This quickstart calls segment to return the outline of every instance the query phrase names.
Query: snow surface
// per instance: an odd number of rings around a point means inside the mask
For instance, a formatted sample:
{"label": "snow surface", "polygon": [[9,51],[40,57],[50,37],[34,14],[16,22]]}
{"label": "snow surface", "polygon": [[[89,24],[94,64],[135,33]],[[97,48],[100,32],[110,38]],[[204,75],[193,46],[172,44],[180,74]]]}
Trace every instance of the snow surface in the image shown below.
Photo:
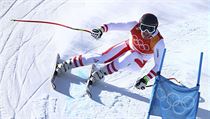
{"label": "snow surface", "polygon": [[[148,110],[150,96],[152,88],[148,88],[144,91],[140,91],[133,88],[133,85],[138,77],[141,77],[148,72],[153,65],[152,59],[141,71],[135,72],[129,68],[109,76],[102,82],[98,82],[94,88],[93,99],[88,98],[88,96],[84,96],[85,88],[85,79],[89,76],[90,66],[86,66],[82,68],[75,69],[62,76],[59,76],[56,81],[57,89],[56,91],[52,89],[50,81],[57,52],[61,54],[62,58],[66,59],[79,54],[87,54],[100,53],[111,46],[128,38],[128,32],[119,32],[117,31],[105,33],[101,39],[97,41],[92,38],[89,33],[74,31],[56,26],[39,24],[25,23],[16,23],[9,20],[16,18],[21,19],[44,20],[57,22],[80,28],[90,29],[98,27],[104,23],[115,22],[125,22],[133,20],[138,20],[144,12],[151,12],[157,15],[160,23],[159,30],[164,37],[167,50],[162,72],[165,77],[175,77],[185,85],[189,87],[194,87],[197,80],[198,68],[200,52],[204,52],[203,66],[202,69],[200,86],[201,98],[198,111],[197,118],[202,119],[210,119],[210,67],[209,65],[210,57],[208,45],[210,45],[210,30],[209,32],[210,11],[209,6],[210,0],[172,0],[168,1],[164,0],[135,0],[131,1],[121,0],[110,1],[104,0],[16,0],[1,0],[0,3],[0,119],[104,119],[144,119]],[[151,80],[150,84],[154,83]]]}

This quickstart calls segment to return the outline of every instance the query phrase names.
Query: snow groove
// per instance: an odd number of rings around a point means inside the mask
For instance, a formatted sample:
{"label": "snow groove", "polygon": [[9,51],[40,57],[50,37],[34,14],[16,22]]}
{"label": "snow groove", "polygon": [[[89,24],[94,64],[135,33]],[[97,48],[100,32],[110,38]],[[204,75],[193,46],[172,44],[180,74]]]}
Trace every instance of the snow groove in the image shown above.
{"label": "snow groove", "polygon": [[[18,99],[18,104],[20,99],[20,98],[22,94],[22,91],[24,86],[23,86],[25,83],[25,81],[29,72],[36,60],[35,60],[44,50],[49,44],[52,40],[54,38],[52,37],[51,37],[46,44],[47,45],[44,45],[43,49],[41,49],[39,53],[35,56],[34,56],[33,60],[29,66],[29,68],[28,68],[23,80],[22,84],[21,85],[21,89]],[[43,82],[39,87],[27,100],[19,110],[19,112],[30,99],[38,90],[48,79],[47,79],[44,81]]]}
{"label": "snow groove", "polygon": [[[15,60],[16,63],[18,59],[18,56],[15,55],[20,53],[19,52],[19,51],[21,48],[22,47],[30,40],[32,39],[30,39],[28,40],[23,42],[22,44],[20,43],[22,45],[17,45],[17,41],[16,44],[17,48],[16,47],[14,51],[12,51],[10,50],[11,53],[9,57],[9,54],[7,58],[9,59],[5,59],[6,62],[3,68],[3,69],[5,69],[5,67],[7,67],[9,63],[11,64],[11,62],[14,63],[14,61],[9,62],[11,61],[9,60],[14,59],[12,58],[16,56],[17,58],[17,60]],[[23,38],[23,33],[20,33],[19,37],[18,35],[16,39],[21,39],[19,40],[21,41],[18,40],[16,40],[20,42],[21,42]],[[15,64],[13,69],[14,69],[15,72],[16,65],[18,64]],[[5,43],[4,48],[8,45],[9,45],[11,44],[6,44]],[[3,77],[3,75],[5,70],[4,70],[3,71],[3,72],[1,76]],[[9,51],[5,49],[6,50],[2,50],[2,54],[3,52],[4,51]]]}
{"label": "snow groove", "polygon": [[[2,65],[2,69],[6,69],[5,68],[8,64],[10,62],[10,58],[11,60],[15,55],[16,54],[18,53],[19,55],[19,52],[24,45],[28,43],[31,39],[34,33],[34,29],[31,33],[30,35],[29,33],[29,38],[27,38],[27,40],[23,42],[21,41],[25,38],[23,38],[23,33],[20,34],[22,35],[20,35],[16,38],[20,39],[20,45],[17,45],[17,41],[16,44],[16,46],[18,46],[15,50],[16,51],[12,51],[14,52],[9,56],[7,57],[8,59],[3,60],[6,61],[6,63],[4,65],[3,67]],[[5,70],[3,70],[0,76],[1,78],[0,78],[1,80],[2,78]],[[6,48],[4,47],[8,44],[5,44],[3,48]],[[3,52],[4,51],[6,50],[2,50],[2,54]],[[15,67],[16,67],[17,64],[15,64]],[[18,59],[19,58],[17,58],[16,63]],[[7,39],[6,43],[8,41]],[[4,59],[0,59],[2,60]],[[14,69],[15,72],[15,68]],[[1,81],[0,79],[0,83]]]}
{"label": "snow groove", "polygon": [[[7,43],[10,39],[11,36],[15,30],[14,30],[16,26],[15,24],[12,29],[11,27],[11,30],[6,38],[6,40],[4,42],[3,40],[2,47],[0,50],[0,55],[1,55]],[[1,40],[2,42],[2,39]]]}
{"label": "snow groove", "polygon": [[3,32],[0,32],[0,40],[2,38],[3,34]]}
{"label": "snow groove", "polygon": [[59,3],[56,7],[52,9],[52,13],[56,12],[59,8],[66,4],[69,0],[64,0],[66,1],[60,2],[62,3],[58,2]]}
{"label": "snow groove", "polygon": [[43,49],[41,49],[39,53],[35,56],[33,56],[33,59],[30,65],[29,64],[29,68],[28,68],[23,80],[21,87],[22,86],[23,86],[27,77],[28,73],[32,67],[33,64],[35,63],[36,59],[43,51],[48,45],[51,41],[53,37],[51,37],[49,41],[48,39],[48,43],[47,41],[46,45],[44,45]]}
{"label": "snow groove", "polygon": [[22,18],[24,18],[34,10],[40,6],[45,0],[43,0],[41,1],[34,6],[29,12],[25,14]]}
{"label": "snow groove", "polygon": [[[17,1],[18,0],[15,0],[9,7],[0,17],[1,20],[6,14],[7,14]],[[4,3],[4,1],[7,2],[7,0],[3,0]],[[6,4],[6,3],[5,2],[5,4]]]}
{"label": "snow groove", "polygon": [[[35,90],[27,100],[27,102],[26,100],[20,108],[19,108],[17,112],[21,111],[22,109],[28,102],[33,96],[34,95],[35,95],[38,90],[49,80],[52,79],[50,78],[52,77],[48,78]],[[19,101],[19,100],[18,99],[18,101]]]}
{"label": "snow groove", "polygon": [[120,101],[119,98],[123,96],[121,95],[119,96],[117,96],[113,99],[115,99],[111,105],[110,108],[116,106],[114,105]]}

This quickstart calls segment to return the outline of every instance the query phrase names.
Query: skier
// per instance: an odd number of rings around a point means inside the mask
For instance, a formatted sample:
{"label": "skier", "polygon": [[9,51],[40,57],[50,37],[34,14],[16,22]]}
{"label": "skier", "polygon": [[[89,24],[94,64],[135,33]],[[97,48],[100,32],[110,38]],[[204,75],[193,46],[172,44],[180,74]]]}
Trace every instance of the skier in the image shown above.
{"label": "skier", "polygon": [[154,57],[155,64],[148,74],[142,77],[137,79],[135,86],[138,89],[144,90],[149,80],[150,80],[157,75],[158,70],[161,60],[161,59],[165,46],[163,39],[157,28],[158,26],[158,20],[155,15],[150,13],[146,13],[140,18],[139,22],[133,21],[125,23],[113,23],[105,24],[99,28],[92,30],[91,36],[97,39],[101,38],[102,34],[106,32],[115,30],[124,31],[130,31],[131,38],[118,44],[113,46],[109,49],[99,55],[91,56],[91,57],[80,55],[76,56],[61,63],[57,64],[56,71],[59,74],[63,73],[73,68],[96,63],[106,64],[98,70],[92,71],[91,77],[91,84],[101,79],[105,76],[113,73],[130,65],[131,62],[137,65],[142,68],[150,58]]}

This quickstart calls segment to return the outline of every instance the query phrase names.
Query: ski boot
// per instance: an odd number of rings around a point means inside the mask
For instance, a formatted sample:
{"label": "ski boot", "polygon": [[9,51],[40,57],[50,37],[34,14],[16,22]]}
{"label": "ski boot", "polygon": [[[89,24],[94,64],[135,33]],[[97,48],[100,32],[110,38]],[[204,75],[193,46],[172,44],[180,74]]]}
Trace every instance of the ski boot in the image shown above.
{"label": "ski boot", "polygon": [[59,75],[66,72],[71,69],[74,68],[72,63],[71,59],[67,60],[66,61],[64,60],[60,60],[56,66],[56,70],[55,71],[56,75]]}
{"label": "ski boot", "polygon": [[104,68],[98,69],[95,64],[93,64],[92,67],[91,71],[90,76],[87,81],[86,90],[86,92],[90,98],[92,97],[90,89],[94,83],[103,79],[106,74],[107,76],[107,73],[103,71],[103,69]]}

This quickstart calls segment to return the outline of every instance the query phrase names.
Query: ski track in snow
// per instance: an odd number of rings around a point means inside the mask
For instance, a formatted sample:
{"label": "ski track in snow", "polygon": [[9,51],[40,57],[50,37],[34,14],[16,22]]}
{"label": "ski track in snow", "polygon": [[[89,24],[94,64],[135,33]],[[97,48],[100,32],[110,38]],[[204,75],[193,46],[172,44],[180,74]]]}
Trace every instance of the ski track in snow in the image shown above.
{"label": "ski track in snow", "polygon": [[[50,42],[52,39],[51,37],[50,39],[43,48],[42,50],[39,51],[41,52],[37,53],[39,54],[34,56],[32,61],[30,65],[29,64],[29,68],[28,68],[23,80],[22,83],[20,87],[24,87],[23,86],[25,83],[25,81],[27,77],[28,73],[34,64],[35,66],[33,67],[37,67],[38,66],[34,63],[36,63],[35,60],[36,62],[36,57],[40,57],[39,56],[42,52],[47,46]],[[41,74],[40,72],[39,75]],[[19,99],[19,98],[18,97],[18,99]]]}
{"label": "ski track in snow", "polygon": [[[161,33],[165,36],[167,51],[163,70],[163,74],[169,77],[175,77],[187,86],[192,86],[196,83],[197,74],[198,60],[200,51],[204,51],[204,61],[201,80],[201,100],[199,106],[197,117],[202,119],[206,119],[210,118],[210,110],[208,106],[210,103],[209,87],[210,79],[207,57],[209,61],[209,51],[205,46],[209,43],[209,30],[203,28],[207,26],[201,22],[209,21],[209,12],[204,11],[208,8],[209,0],[194,2],[189,2],[189,0],[184,0],[183,3],[190,3],[189,5],[171,1],[176,5],[169,7],[169,3],[159,0],[151,4],[146,1],[145,2],[133,1],[134,3],[128,3],[122,0],[116,2],[100,1],[89,1],[81,0],[77,1],[61,0],[36,0],[32,1],[28,0],[10,0],[7,2],[3,0],[0,3],[3,9],[0,12],[0,22],[2,26],[0,29],[0,94],[0,119],[56,119],[60,118],[65,119],[100,119],[104,118],[111,119],[143,119],[146,115],[148,108],[150,95],[152,88],[141,91],[134,89],[133,85],[138,77],[142,76],[148,72],[149,68],[143,68],[141,72],[137,74],[132,71],[121,71],[106,78],[104,82],[98,82],[92,89],[93,98],[89,99],[87,95],[83,96],[85,92],[85,81],[89,75],[90,67],[85,67],[82,69],[76,69],[62,76],[58,77],[56,81],[57,89],[53,91],[50,82],[52,70],[53,62],[52,60],[57,52],[68,52],[61,55],[68,57],[76,53],[92,54],[92,52],[104,50],[125,38],[127,39],[127,36],[117,32],[104,34],[104,38],[96,42],[84,33],[70,31],[66,32],[66,29],[53,29],[54,27],[48,25],[44,25],[25,23],[15,23],[8,20],[15,18],[22,19],[41,19],[48,20],[48,19],[61,21],[68,24],[75,26],[79,24],[83,27],[95,27],[111,21],[127,21],[140,18],[135,15],[136,11],[146,12],[151,11],[159,15],[161,23],[160,28]],[[160,3],[163,3],[162,8],[150,9]],[[55,51],[55,47],[61,46],[65,47],[60,51]],[[128,9],[118,9],[118,4],[120,4]],[[190,13],[188,17],[180,13],[187,14],[190,10],[196,14]],[[137,9],[139,3],[144,5]],[[152,64],[147,64],[148,67],[152,67]],[[194,54],[190,54],[193,48]],[[201,38],[204,42],[199,42]],[[177,21],[173,19],[176,16]],[[198,17],[204,17],[202,20]],[[106,39],[106,44],[103,43]],[[165,19],[163,15],[167,16]]]}
{"label": "ski track in snow", "polygon": [[[4,13],[3,11],[3,13],[0,17],[0,19],[4,17],[9,11],[17,1],[18,0],[15,0],[8,8]],[[7,3],[3,3],[6,1],[1,1],[3,2],[2,5],[6,4]]]}

